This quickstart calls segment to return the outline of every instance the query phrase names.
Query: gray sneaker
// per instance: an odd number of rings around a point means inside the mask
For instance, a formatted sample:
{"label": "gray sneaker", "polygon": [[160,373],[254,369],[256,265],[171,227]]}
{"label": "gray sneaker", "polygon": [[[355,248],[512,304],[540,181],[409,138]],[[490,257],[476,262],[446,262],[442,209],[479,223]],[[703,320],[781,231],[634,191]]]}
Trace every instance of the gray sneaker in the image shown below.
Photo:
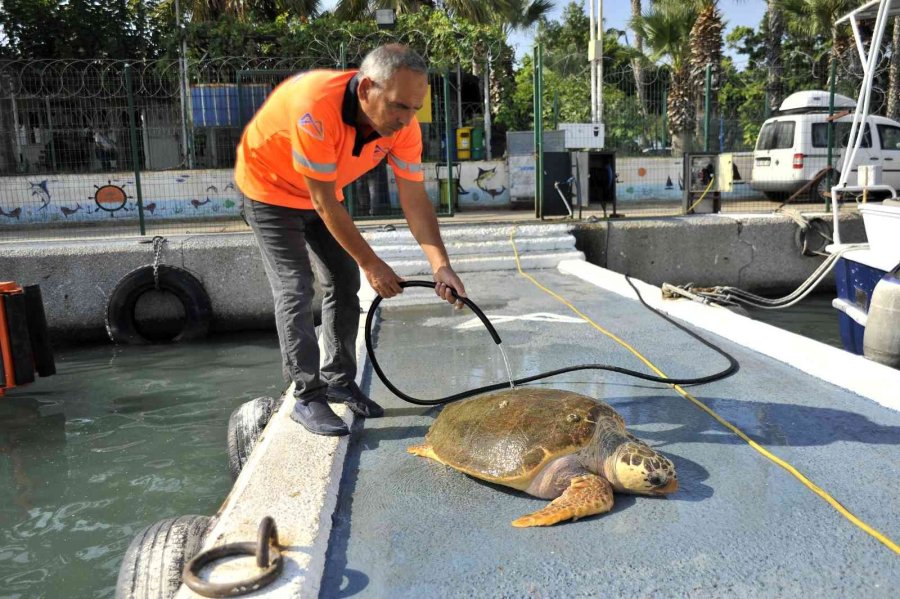
{"label": "gray sneaker", "polygon": [[369,418],[375,418],[383,416],[384,412],[383,408],[363,393],[355,382],[351,382],[346,386],[329,386],[326,393],[328,401],[334,403],[344,403],[354,413],[362,417]]}

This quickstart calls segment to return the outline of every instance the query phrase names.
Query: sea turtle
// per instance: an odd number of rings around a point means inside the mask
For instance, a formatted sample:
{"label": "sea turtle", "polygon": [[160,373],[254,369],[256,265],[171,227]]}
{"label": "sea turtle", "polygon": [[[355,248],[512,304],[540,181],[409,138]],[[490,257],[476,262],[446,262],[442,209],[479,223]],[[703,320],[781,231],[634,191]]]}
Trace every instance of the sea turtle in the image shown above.
{"label": "sea turtle", "polygon": [[552,502],[537,512],[516,519],[511,525],[518,527],[543,526],[609,511],[613,504],[613,491],[651,495],[662,495],[674,492],[679,487],[672,462],[626,431],[624,420],[609,406],[590,397],[563,390],[519,387],[479,396],[447,405],[431,426],[423,444],[408,447],[409,453],[433,459],[477,478],[517,489]]}

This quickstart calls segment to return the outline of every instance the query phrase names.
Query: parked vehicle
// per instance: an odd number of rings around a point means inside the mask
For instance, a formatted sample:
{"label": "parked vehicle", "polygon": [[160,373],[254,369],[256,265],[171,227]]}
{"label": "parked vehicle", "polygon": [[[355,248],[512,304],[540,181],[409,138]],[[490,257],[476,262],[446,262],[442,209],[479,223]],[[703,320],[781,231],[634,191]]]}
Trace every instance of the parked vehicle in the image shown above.
{"label": "parked vehicle", "polygon": [[[829,92],[814,90],[795,93],[787,97],[782,104],[778,115],[765,121],[760,131],[755,150],[751,184],[754,189],[761,191],[770,199],[783,201],[810,181],[827,166]],[[854,184],[857,179],[857,166],[861,164],[882,166],[882,182],[900,188],[900,122],[880,116],[868,115],[866,119],[863,141],[848,180]],[[835,120],[833,164],[836,169],[841,166],[842,150],[846,145],[852,123],[852,114]],[[851,98],[835,94],[835,112],[853,111],[857,103]],[[809,201],[823,203],[827,187],[824,179],[810,190]],[[837,181],[838,171],[832,175],[832,181]]]}

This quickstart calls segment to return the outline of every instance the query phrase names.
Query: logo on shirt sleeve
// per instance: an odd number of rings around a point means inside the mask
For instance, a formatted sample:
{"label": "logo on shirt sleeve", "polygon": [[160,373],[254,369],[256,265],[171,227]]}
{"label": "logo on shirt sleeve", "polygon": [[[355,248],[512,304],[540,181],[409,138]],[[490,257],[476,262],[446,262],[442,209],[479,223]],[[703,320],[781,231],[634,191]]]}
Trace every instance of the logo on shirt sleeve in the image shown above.
{"label": "logo on shirt sleeve", "polygon": [[298,121],[298,127],[312,137],[320,141],[323,141],[325,137],[324,127],[323,126],[322,121],[314,119],[310,113],[305,113]]}

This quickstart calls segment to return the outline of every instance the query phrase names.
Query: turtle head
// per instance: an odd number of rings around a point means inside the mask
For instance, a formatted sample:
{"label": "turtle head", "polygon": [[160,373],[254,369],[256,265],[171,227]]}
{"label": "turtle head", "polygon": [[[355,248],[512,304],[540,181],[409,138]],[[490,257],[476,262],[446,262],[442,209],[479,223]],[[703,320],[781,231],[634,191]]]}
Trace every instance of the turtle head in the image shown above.
{"label": "turtle head", "polygon": [[616,491],[635,494],[656,495],[663,495],[671,493],[677,490],[678,484],[674,466],[670,460],[643,443],[629,440],[618,447],[608,460],[605,469],[608,474],[608,478]]}

